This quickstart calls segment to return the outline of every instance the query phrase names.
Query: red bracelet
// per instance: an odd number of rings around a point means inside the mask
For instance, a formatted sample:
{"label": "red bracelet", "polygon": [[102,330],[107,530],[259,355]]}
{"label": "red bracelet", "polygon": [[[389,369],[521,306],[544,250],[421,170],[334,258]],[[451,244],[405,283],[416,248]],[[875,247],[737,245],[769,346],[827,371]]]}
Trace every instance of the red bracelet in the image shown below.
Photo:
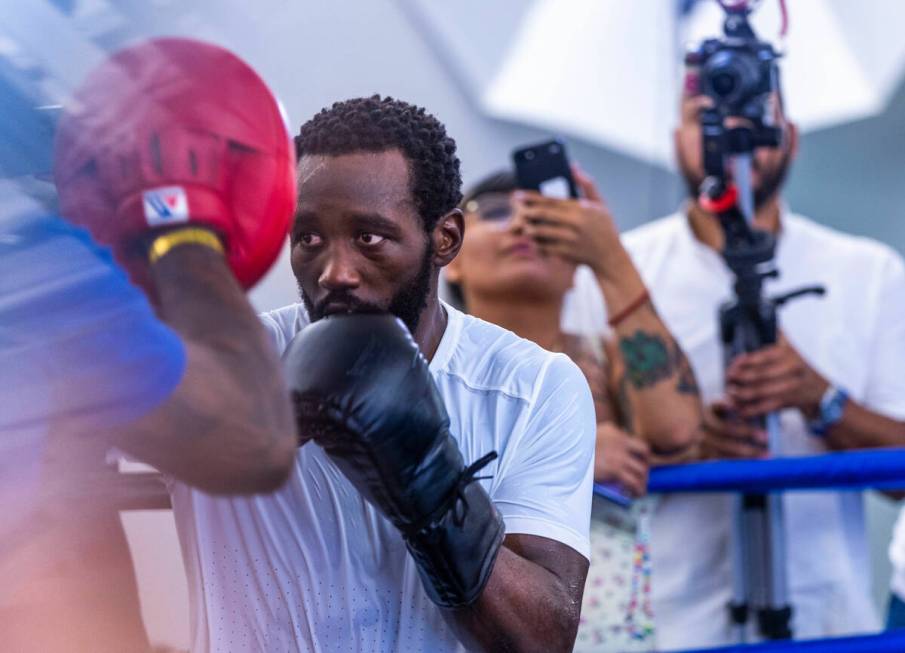
{"label": "red bracelet", "polygon": [[643,305],[648,302],[650,298],[649,292],[646,288],[640,295],[621,311],[608,320],[608,323],[611,328],[616,328],[617,325],[623,321]]}

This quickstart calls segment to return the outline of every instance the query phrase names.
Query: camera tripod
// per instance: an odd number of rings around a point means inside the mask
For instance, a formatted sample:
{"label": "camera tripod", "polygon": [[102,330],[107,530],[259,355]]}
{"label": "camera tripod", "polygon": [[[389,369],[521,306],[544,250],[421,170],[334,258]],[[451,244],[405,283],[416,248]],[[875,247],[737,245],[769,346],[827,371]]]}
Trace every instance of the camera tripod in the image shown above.
{"label": "camera tripod", "polygon": [[[763,297],[763,281],[779,276],[774,261],[776,241],[774,235],[752,227],[754,208],[750,178],[751,164],[755,141],[748,126],[724,131],[722,117],[713,112],[702,117],[705,137],[720,144],[720,153],[728,155],[734,171],[735,186],[727,181],[722,156],[712,159],[707,171],[712,173],[702,185],[701,204],[718,216],[725,238],[722,257],[734,276],[734,298],[722,304],[719,310],[719,326],[725,366],[742,353],[752,352],[775,343],[778,330],[777,310],[788,301],[807,294],[823,294],[823,286],[806,287],[774,297]],[[764,494],[743,494],[735,498],[731,544],[733,562],[732,601],[729,607],[730,617],[740,643],[746,640],[748,620],[755,615],[760,635],[769,640],[792,638],[791,620],[792,612],[787,590],[784,517],[781,493]],[[781,450],[781,430],[778,413],[770,413],[756,420],[756,425],[767,429],[769,451],[776,456]]]}
{"label": "camera tripod", "polygon": [[[755,209],[751,178],[753,154],[758,147],[780,147],[783,133],[776,122],[779,85],[778,52],[757,37],[747,19],[757,4],[740,0],[718,0],[725,13],[724,39],[706,39],[699,48],[686,54],[686,66],[699,75],[700,90],[714,101],[712,106],[700,113],[705,179],[700,188],[700,206],[718,216],[725,238],[722,257],[734,276],[734,298],[721,305],[718,318],[725,367],[737,356],[777,343],[777,310],[787,301],[806,294],[825,292],[821,286],[807,287],[776,297],[763,297],[763,281],[779,276],[774,264],[776,241],[774,235],[752,227]],[[769,640],[792,638],[791,615],[786,575],[785,530],[782,494],[747,494],[735,498],[731,536],[733,570],[730,618],[740,643],[745,642],[750,617],[755,615],[760,635]],[[781,454],[781,429],[778,413],[770,413],[752,421],[767,432],[769,453]],[[734,118],[735,126],[726,128],[726,118]]]}

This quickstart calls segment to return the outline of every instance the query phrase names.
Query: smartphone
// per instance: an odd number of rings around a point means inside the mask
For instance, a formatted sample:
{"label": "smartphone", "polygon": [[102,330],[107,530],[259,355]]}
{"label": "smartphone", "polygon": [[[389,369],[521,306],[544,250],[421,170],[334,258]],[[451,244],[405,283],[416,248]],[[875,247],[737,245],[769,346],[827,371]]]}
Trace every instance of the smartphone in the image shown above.
{"label": "smartphone", "polygon": [[520,188],[537,191],[544,195],[562,199],[579,197],[563,141],[556,139],[516,149],[512,154],[517,186]]}

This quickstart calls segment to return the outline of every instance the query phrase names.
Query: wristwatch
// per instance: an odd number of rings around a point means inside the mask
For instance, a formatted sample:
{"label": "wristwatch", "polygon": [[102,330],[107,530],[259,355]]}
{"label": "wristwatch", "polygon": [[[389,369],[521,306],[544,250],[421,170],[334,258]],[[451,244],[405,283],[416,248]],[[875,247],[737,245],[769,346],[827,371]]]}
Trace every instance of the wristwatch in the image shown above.
{"label": "wristwatch", "polygon": [[842,419],[845,407],[849,399],[849,395],[847,391],[838,386],[830,385],[824,393],[819,404],[819,412],[817,418],[809,422],[809,428],[814,435],[821,437],[825,436],[828,430]]}

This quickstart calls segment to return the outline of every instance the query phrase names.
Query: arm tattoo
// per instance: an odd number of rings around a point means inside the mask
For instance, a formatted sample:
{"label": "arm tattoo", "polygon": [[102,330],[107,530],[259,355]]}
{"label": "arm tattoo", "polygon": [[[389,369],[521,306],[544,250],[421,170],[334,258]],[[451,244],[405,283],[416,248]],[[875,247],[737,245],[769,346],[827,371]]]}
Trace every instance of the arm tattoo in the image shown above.
{"label": "arm tattoo", "polygon": [[698,395],[699,389],[692,368],[677,342],[670,338],[669,344],[662,336],[637,329],[634,334],[622,337],[619,342],[619,349],[625,364],[625,371],[620,383],[620,403],[624,403],[622,396],[627,394],[627,388],[622,388],[625,383],[629,383],[638,391],[655,385],[661,381],[677,375],[677,391],[681,394]]}
{"label": "arm tattoo", "polygon": [[637,329],[633,335],[622,337],[619,342],[619,347],[625,366],[625,376],[635,389],[640,390],[654,385],[658,382],[671,376],[674,372],[674,361],[666,344],[661,336],[645,332]]}

